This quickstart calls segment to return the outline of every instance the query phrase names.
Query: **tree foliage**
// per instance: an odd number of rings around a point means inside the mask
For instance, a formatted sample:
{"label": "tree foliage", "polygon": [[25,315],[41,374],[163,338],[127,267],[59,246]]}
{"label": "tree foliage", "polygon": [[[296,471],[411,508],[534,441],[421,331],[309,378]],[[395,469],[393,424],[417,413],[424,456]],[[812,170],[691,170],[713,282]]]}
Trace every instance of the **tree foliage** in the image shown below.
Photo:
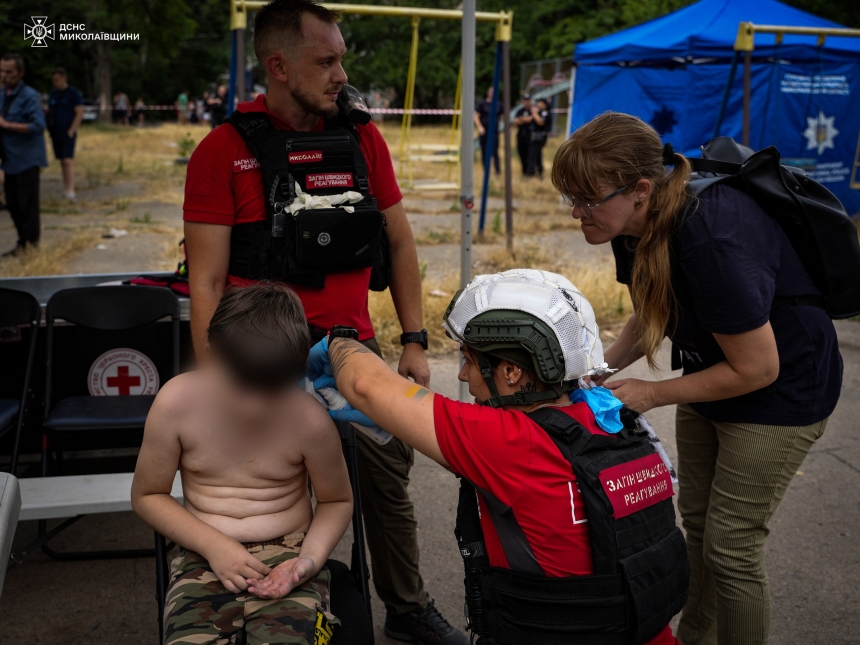
{"label": "tree foliage", "polygon": [[[105,79],[99,76],[99,67],[106,55],[112,91],[124,91],[133,101],[140,95],[149,103],[172,102],[183,88],[198,93],[218,81],[229,65],[229,13],[227,1],[218,0],[0,0],[0,51],[19,51],[24,55],[27,66],[26,81],[43,93],[51,90],[50,71],[59,65],[68,70],[70,83],[76,86],[89,98],[97,98]],[[61,23],[85,24],[88,32],[127,32],[141,34],[138,41],[60,41],[57,29]],[[48,24],[55,24],[55,41],[48,40],[48,48],[35,48],[23,40],[24,26],[33,16],[48,16]]]}
{"label": "tree foliage", "polygon": [[[194,96],[227,77],[230,51],[229,6],[228,0],[0,0],[0,50],[23,52],[28,62],[27,80],[42,92],[50,90],[50,70],[58,64],[68,69],[71,82],[92,99],[97,96],[104,79],[99,80],[98,51],[92,42],[51,41],[48,48],[31,48],[23,40],[23,27],[35,15],[47,15],[50,23],[85,23],[90,31],[128,31],[140,34],[140,41],[112,42],[107,53],[112,89],[125,91],[133,100],[140,95],[149,103],[172,103],[179,92],[188,89]],[[689,0],[477,0],[479,11],[514,11],[511,66],[514,85],[518,85],[520,64],[539,59],[571,56],[575,43],[615,32],[691,4]],[[410,19],[346,15],[341,25],[349,51],[345,64],[352,83],[364,90],[393,90],[393,105],[402,105],[407,75],[412,32]],[[460,23],[446,20],[423,20],[420,25],[419,58],[416,92],[416,107],[450,107],[454,100],[460,56]],[[860,17],[855,0],[786,0],[789,4],[851,27],[860,27]],[[477,33],[476,84],[479,94],[492,81],[495,47],[495,26],[478,22]],[[458,9],[461,0],[351,0],[357,3]],[[264,81],[262,70],[255,70],[255,79]],[[251,52],[249,32],[247,52]]]}

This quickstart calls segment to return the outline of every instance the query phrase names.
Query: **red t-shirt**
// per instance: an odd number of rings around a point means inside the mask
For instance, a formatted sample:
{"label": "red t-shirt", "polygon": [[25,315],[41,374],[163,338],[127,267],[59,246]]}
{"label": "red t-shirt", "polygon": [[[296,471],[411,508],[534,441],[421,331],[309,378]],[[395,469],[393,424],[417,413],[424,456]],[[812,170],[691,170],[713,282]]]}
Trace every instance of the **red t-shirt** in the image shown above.
{"label": "red t-shirt", "polygon": [[[437,439],[442,453],[453,471],[493,495],[506,506],[510,506],[539,564],[549,578],[593,574],[589,533],[584,502],[571,467],[546,431],[522,412],[504,410],[455,401],[436,394],[434,401],[434,420]],[[494,567],[510,568],[494,525],[479,494],[482,527],[490,565]],[[603,435],[586,403],[578,403],[560,409],[578,421],[593,433]],[[668,625],[647,645],[680,645]]]}
{"label": "red t-shirt", "polygon": [[[255,158],[235,128],[229,124],[223,124],[210,132],[197,147],[189,162],[185,189],[184,220],[229,226],[266,219],[261,171]],[[309,324],[319,329],[327,329],[336,324],[356,327],[361,341],[373,337],[374,333],[367,306],[371,268],[328,274],[323,290],[291,285],[302,301]],[[396,181],[388,147],[375,125],[358,126],[361,149],[367,162],[370,188],[382,211],[403,200]],[[240,112],[265,112],[277,129],[292,130],[291,126],[267,110],[265,95],[259,95],[255,101],[242,103],[237,107]],[[227,283],[243,286],[253,282],[229,275]],[[317,130],[324,129],[321,119]]]}

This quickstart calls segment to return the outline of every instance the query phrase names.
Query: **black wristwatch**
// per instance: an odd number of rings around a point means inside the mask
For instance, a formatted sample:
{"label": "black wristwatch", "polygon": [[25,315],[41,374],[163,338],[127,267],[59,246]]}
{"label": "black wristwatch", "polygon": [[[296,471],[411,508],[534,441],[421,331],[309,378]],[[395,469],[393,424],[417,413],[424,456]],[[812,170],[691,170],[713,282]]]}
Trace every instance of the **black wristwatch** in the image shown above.
{"label": "black wristwatch", "polygon": [[329,334],[330,339],[337,338],[346,338],[358,341],[359,337],[358,331],[355,328],[341,325],[335,325],[330,329]]}
{"label": "black wristwatch", "polygon": [[409,332],[401,334],[400,339],[400,344],[403,346],[410,343],[417,343],[421,345],[425,351],[428,349],[428,333],[426,329],[423,329],[419,332]]}

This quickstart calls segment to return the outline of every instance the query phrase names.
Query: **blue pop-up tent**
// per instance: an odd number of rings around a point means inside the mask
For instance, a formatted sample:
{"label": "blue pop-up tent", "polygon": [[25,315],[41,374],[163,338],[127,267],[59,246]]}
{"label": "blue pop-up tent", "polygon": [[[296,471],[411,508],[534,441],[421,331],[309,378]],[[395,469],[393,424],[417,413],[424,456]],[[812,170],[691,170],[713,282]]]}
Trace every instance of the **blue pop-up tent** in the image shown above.
{"label": "blue pop-up tent", "polygon": [[[626,30],[577,45],[573,56],[576,68],[571,130],[608,110],[631,113],[650,123],[677,150],[697,157],[699,147],[714,136],[724,90],[729,82],[734,43],[740,21],[766,25],[830,28],[841,26],[773,0],[703,0],[686,8]],[[850,213],[860,212],[860,192],[849,187],[860,131],[860,38],[830,37],[820,46],[816,36],[785,35],[781,43],[772,35],[759,34],[755,38],[751,72],[750,145],[755,149],[775,144],[786,163],[800,165],[841,199]],[[743,66],[738,66],[731,80],[726,108],[718,134],[742,139]]]}

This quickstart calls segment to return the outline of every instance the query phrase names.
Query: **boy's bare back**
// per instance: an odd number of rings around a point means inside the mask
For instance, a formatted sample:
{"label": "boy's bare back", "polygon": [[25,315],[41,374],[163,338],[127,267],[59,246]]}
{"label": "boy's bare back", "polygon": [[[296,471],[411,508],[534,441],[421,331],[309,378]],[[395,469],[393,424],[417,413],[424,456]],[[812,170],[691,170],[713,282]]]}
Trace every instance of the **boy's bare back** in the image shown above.
{"label": "boy's bare back", "polygon": [[[177,448],[186,508],[193,515],[222,533],[240,542],[252,542],[270,540],[295,532],[307,531],[313,516],[308,487],[308,461],[314,470],[328,471],[326,478],[338,473],[337,463],[341,458],[339,435],[330,418],[314,398],[297,388],[288,389],[279,397],[277,413],[266,417],[266,422],[253,427],[240,427],[228,406],[217,395],[218,389],[211,381],[212,375],[204,370],[181,375],[168,383],[158,395],[147,424],[147,438],[156,439],[160,447],[153,458],[164,459],[163,447],[172,444]],[[149,456],[145,440],[141,453],[142,460]]]}

